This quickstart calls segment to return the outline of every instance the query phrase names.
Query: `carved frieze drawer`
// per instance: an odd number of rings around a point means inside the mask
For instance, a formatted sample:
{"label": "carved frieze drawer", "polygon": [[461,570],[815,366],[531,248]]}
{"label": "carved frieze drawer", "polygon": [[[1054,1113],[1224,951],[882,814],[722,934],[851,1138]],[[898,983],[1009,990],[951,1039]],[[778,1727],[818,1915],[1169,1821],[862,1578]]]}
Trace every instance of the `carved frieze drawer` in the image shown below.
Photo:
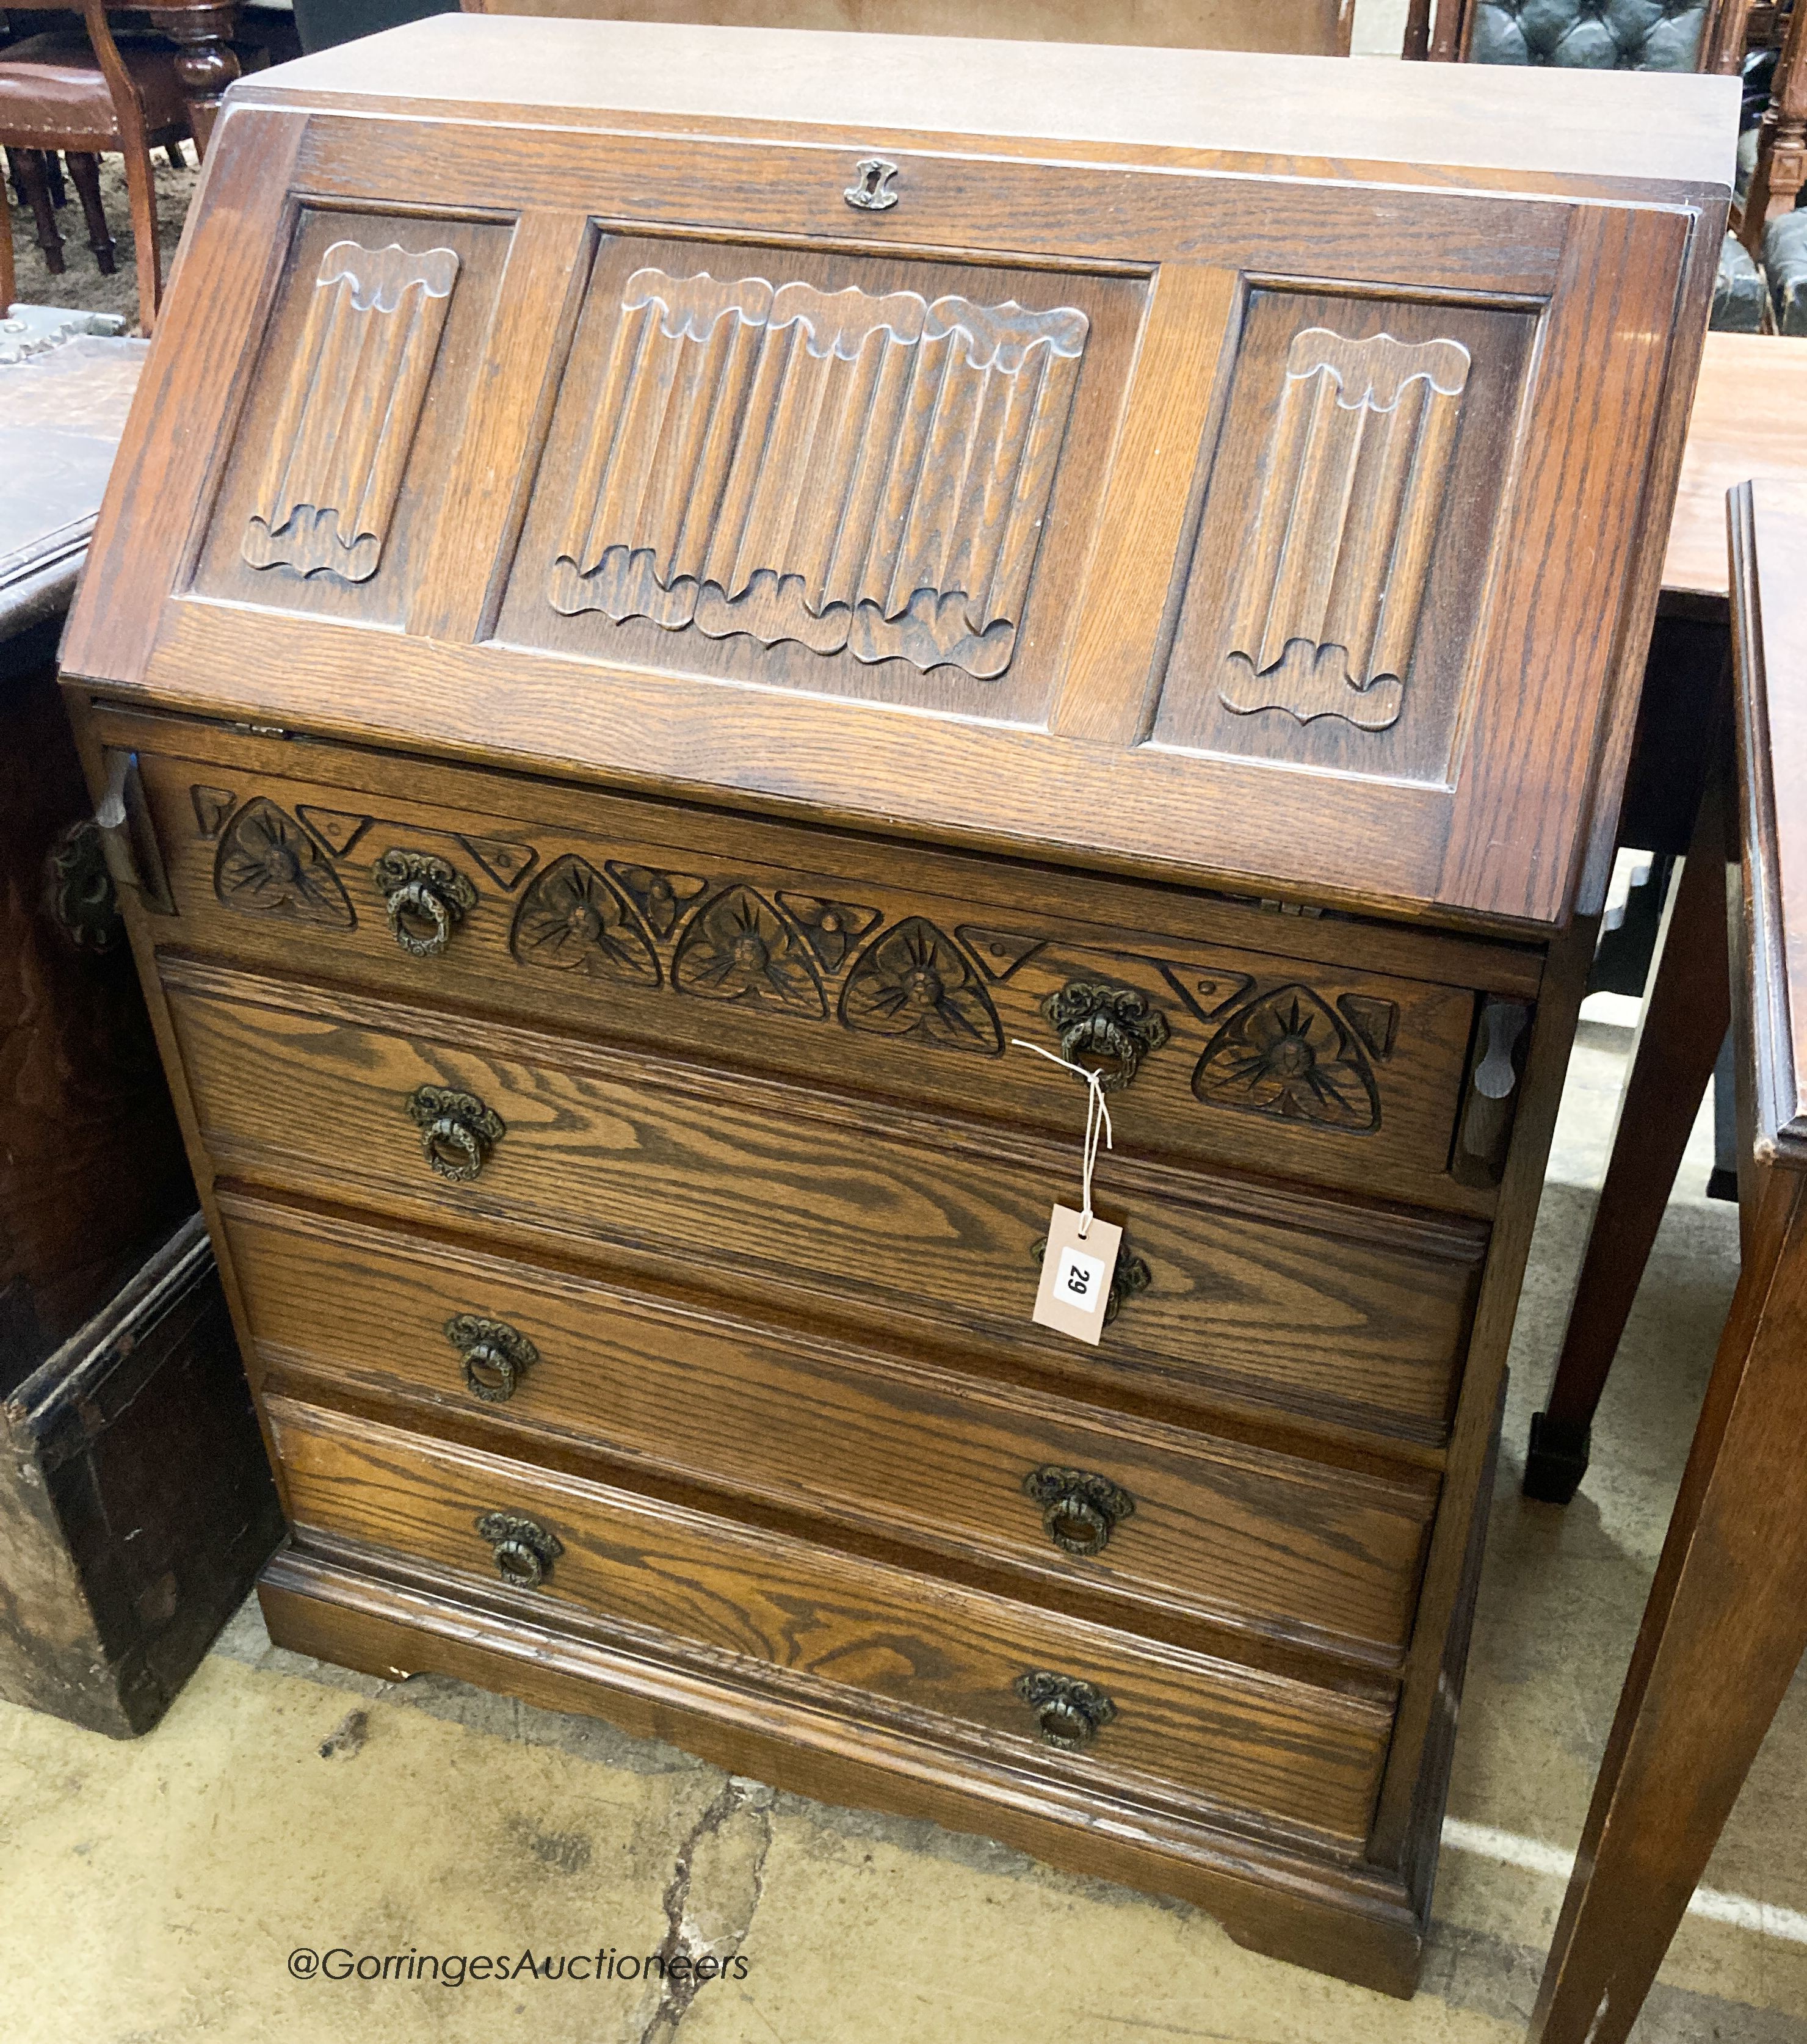
{"label": "carved frieze drawer", "polygon": [[[141,755],[140,772],[177,916],[158,932],[190,951],[508,1016],[545,1018],[596,1039],[679,1051],[733,1067],[790,1074],[1063,1135],[1077,1135],[1085,1099],[1078,1082],[1020,1048],[1021,1038],[1105,1070],[1119,1152],[1221,1163],[1267,1175],[1485,1214],[1494,1200],[1487,1171],[1451,1168],[1466,1085],[1477,1055],[1478,995],[1469,986],[1363,966],[1382,943],[1357,924],[1311,959],[1287,954],[1299,922],[1251,907],[1217,919],[1238,923],[1238,942],[1205,941],[1121,927],[1078,878],[1049,875],[1044,908],[987,898],[988,868],[975,861],[917,859],[864,847],[864,870],[839,840],[712,819],[706,827],[650,804],[609,803],[610,829],[589,832],[515,815],[445,807],[173,756]],[[520,798],[509,782],[475,782],[492,802]],[[1440,955],[1421,942],[1418,973]]]}
{"label": "carved frieze drawer", "polygon": [[1006,1754],[1058,1779],[1113,1785],[1188,1805],[1244,1812],[1354,1850],[1367,1831],[1392,1721],[1390,1707],[1170,1646],[1155,1646],[1105,1626],[809,1545],[513,1461],[275,1398],[267,1405],[301,1544],[315,1533],[351,1539],[475,1583],[504,1581],[509,1606],[536,1624],[555,1629],[590,1618],[620,1626],[664,1655],[706,1657],[725,1688],[782,1692],[858,1724],[927,1731],[954,1750]]}
{"label": "carved frieze drawer", "polygon": [[772,1331],[709,1306],[676,1303],[613,1283],[230,1193],[221,1202],[263,1372],[329,1398],[341,1385],[396,1400],[406,1425],[484,1427],[502,1451],[543,1460],[549,1437],[598,1448],[613,1462],[702,1482],[945,1557],[1005,1562],[1058,1595],[1077,1589],[1116,1603],[1128,1629],[1190,1617],[1255,1642],[1285,1642],[1382,1668],[1397,1666],[1406,1642],[1436,1479],[1421,1471],[1388,1480],[1217,1440],[883,1355],[880,1329],[863,1347]]}
{"label": "carved frieze drawer", "polygon": [[1098,1174],[1098,1209],[1128,1228],[1117,1274],[1121,1305],[1095,1350],[1031,1324],[1041,1241],[1055,1198],[1072,1196],[1075,1154],[1071,1143],[1001,1135],[800,1085],[732,1077],[648,1056],[166,960],[163,975],[206,1148],[218,1172],[464,1231],[486,1243],[647,1270],[744,1297],[753,1308],[936,1347],[939,1354],[1033,1365],[1081,1387],[1131,1387],[1186,1408],[1242,1405],[1434,1443],[1444,1434],[1486,1236],[1478,1224],[1382,1212],[1107,1158]]}

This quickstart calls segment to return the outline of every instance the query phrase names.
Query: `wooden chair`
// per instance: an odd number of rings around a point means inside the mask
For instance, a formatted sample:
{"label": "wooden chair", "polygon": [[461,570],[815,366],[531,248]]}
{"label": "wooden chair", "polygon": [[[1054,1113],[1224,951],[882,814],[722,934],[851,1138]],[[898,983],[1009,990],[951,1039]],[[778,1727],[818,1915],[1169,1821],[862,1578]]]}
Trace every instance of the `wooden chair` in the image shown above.
{"label": "wooden chair", "polygon": [[[116,41],[102,0],[77,0],[86,34],[52,33],[29,38],[0,50],[0,138],[38,224],[40,242],[53,273],[61,268],[61,244],[45,182],[46,164],[62,152],[83,204],[93,249],[103,274],[112,271],[113,248],[100,202],[98,157],[104,151],[124,156],[136,250],[142,331],[151,332],[160,300],[162,280],[150,148],[172,144],[190,133],[174,48],[149,38]],[[10,307],[17,289],[10,230],[0,237],[0,303]],[[8,12],[67,11],[54,0],[7,0]]]}
{"label": "wooden chair", "polygon": [[1605,68],[1677,70],[1736,75],[1743,63],[1751,0],[1699,0],[1674,10],[1654,0],[1644,6],[1610,10],[1599,0],[1542,0],[1529,22],[1523,0],[1409,0],[1404,52],[1407,59]]}
{"label": "wooden chair", "polygon": [[1759,129],[1755,171],[1743,202],[1739,223],[1740,237],[1754,257],[1763,255],[1765,229],[1795,209],[1807,177],[1807,5],[1792,8],[1772,82],[1770,101]]}

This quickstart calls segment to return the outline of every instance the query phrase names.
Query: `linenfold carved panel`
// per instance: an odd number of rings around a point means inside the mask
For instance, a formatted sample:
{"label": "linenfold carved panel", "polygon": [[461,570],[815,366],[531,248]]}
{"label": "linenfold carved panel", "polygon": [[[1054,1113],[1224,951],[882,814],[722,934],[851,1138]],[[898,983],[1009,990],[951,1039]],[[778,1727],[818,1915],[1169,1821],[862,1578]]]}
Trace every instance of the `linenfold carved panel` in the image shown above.
{"label": "linenfold carved panel", "polygon": [[365,581],[375,574],[417,425],[459,266],[458,252],[442,247],[415,255],[394,244],[378,251],[343,240],[326,249],[315,281],[298,359],[276,421],[242,544],[243,558],[255,568],[286,565],[304,576],[327,572],[349,583]]}
{"label": "linenfold carved panel", "polygon": [[1359,341],[1315,326],[1295,335],[1287,355],[1285,384],[1263,466],[1257,525],[1233,605],[1228,673],[1220,690],[1225,707],[1240,713],[1281,708],[1301,721],[1336,715],[1367,731],[1384,730],[1398,719],[1471,363],[1468,348],[1451,338],[1405,344],[1382,332]]}
{"label": "linenfold carved panel", "polygon": [[951,663],[980,678],[1002,674],[1013,651],[1090,327],[1084,311],[980,305],[961,296],[821,290],[807,282],[674,276],[647,267],[628,279],[609,363],[548,594],[558,611],[649,619],[666,628],[800,644],[823,655],[847,651],[866,664],[900,657],[921,669]]}

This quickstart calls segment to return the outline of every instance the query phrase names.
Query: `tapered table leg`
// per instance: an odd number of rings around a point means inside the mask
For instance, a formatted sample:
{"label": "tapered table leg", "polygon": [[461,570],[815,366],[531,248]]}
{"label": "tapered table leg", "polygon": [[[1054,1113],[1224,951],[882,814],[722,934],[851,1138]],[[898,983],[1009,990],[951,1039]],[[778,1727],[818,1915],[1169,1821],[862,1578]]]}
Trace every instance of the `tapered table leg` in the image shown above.
{"label": "tapered table leg", "polygon": [[1723,781],[1711,776],[1682,871],[1664,912],[1654,981],[1647,1001],[1621,1103],[1608,1168],[1547,1407],[1533,1417],[1522,1488],[1532,1498],[1561,1504],[1571,1500],[1587,1466],[1591,1424],[1681,1162],[1692,1124],[1730,1023],[1725,893],[1726,824]]}
{"label": "tapered table leg", "polygon": [[1807,1642],[1807,1192],[1799,1173],[1770,1170],[1758,1198],[1751,1240],[1599,1778],[1531,2026],[1531,2044],[1624,2044]]}

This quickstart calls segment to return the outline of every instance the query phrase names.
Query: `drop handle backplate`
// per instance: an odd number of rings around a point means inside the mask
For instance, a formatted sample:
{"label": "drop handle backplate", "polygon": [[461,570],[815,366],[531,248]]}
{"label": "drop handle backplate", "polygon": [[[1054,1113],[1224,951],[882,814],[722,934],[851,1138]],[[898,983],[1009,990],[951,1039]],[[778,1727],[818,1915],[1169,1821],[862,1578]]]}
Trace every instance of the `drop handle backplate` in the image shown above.
{"label": "drop handle backplate", "polygon": [[1046,1670],[1035,1670],[1021,1674],[1013,1685],[1016,1694],[1034,1711],[1038,1728],[1045,1743],[1063,1750],[1077,1751],[1090,1745],[1100,1730],[1117,1716],[1114,1702],[1102,1689],[1079,1678]]}
{"label": "drop handle backplate", "polygon": [[1140,989],[1105,982],[1075,980],[1043,999],[1040,1012],[1059,1033],[1060,1055],[1069,1062],[1096,1072],[1104,1091],[1121,1090],[1132,1082],[1145,1057],[1166,1043],[1171,1033],[1164,1016]]}
{"label": "drop handle backplate", "polygon": [[564,1547],[556,1535],[529,1516],[497,1509],[484,1513],[475,1522],[475,1531],[491,1546],[497,1571],[503,1581],[516,1589],[535,1589],[543,1585]]}
{"label": "drop handle backplate", "polygon": [[1126,1491],[1109,1478],[1093,1472],[1055,1466],[1044,1466],[1029,1472],[1023,1480],[1023,1493],[1043,1509],[1043,1526],[1054,1545],[1067,1553],[1080,1556],[1094,1556],[1105,1549],[1118,1522],[1135,1512],[1134,1500]]}
{"label": "drop handle backplate", "polygon": [[422,1151],[428,1162],[438,1174],[457,1182],[477,1178],[494,1147],[506,1133],[506,1124],[478,1096],[454,1089],[422,1085],[407,1097],[405,1109],[421,1132]]}
{"label": "drop handle backplate", "polygon": [[390,847],[374,863],[371,877],[385,904],[389,927],[400,947],[413,956],[428,959],[444,952],[465,915],[476,905],[479,897],[473,882],[447,861],[433,855],[402,847]]}
{"label": "drop handle backplate", "polygon": [[[1131,1250],[1126,1232],[1120,1246],[1109,1285],[1104,1310],[1104,1324],[1108,1326],[1116,1320],[1125,1301],[1151,1289],[1153,1273],[1146,1261]],[[1031,1243],[1030,1262],[1039,1271],[1047,1252],[1048,1238],[1043,1235]]]}
{"label": "drop handle backplate", "polygon": [[471,1314],[459,1314],[447,1321],[444,1332],[461,1357],[465,1385],[474,1396],[486,1402],[505,1402],[513,1396],[520,1377],[540,1359],[537,1350],[528,1338],[505,1322]]}

